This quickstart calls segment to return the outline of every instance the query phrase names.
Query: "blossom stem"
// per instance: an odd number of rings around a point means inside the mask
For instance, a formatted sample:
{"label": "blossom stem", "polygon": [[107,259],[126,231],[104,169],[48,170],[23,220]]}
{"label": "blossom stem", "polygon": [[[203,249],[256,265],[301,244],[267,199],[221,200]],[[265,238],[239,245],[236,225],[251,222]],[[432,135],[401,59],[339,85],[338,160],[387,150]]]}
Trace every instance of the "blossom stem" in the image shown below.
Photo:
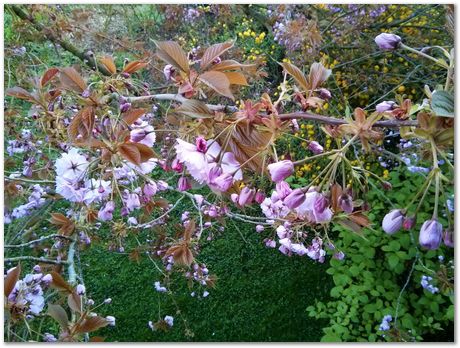
{"label": "blossom stem", "polygon": [[418,55],[425,58],[433,61],[434,62],[438,65],[444,68],[449,69],[449,66],[444,62],[431,56],[424,53],[420,51],[414,49],[402,43],[401,43],[400,47]]}

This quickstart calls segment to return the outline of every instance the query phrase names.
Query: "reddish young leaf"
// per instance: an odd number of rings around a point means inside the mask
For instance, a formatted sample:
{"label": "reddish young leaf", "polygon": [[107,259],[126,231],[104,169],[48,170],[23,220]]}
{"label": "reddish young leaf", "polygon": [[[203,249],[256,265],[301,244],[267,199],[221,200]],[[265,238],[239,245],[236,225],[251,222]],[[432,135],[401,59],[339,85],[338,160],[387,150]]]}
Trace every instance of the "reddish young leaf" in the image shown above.
{"label": "reddish young leaf", "polygon": [[86,83],[85,82],[78,72],[73,68],[69,67],[60,70],[60,75],[59,77],[61,82],[64,87],[64,88],[69,89],[81,94],[87,87]]}
{"label": "reddish young leaf", "polygon": [[76,293],[75,290],[72,293],[67,296],[67,300],[69,308],[76,312],[81,313],[81,309],[82,305],[81,300],[81,296]]}
{"label": "reddish young leaf", "polygon": [[192,118],[196,118],[201,119],[206,118],[210,118],[214,117],[214,113],[210,110],[204,102],[192,99],[186,100],[178,107],[174,111],[175,113],[191,117]]}
{"label": "reddish young leaf", "polygon": [[224,74],[226,75],[230,83],[230,84],[248,86],[247,80],[243,74],[239,72],[225,72]]}
{"label": "reddish young leaf", "polygon": [[76,327],[76,332],[80,333],[84,333],[91,332],[98,330],[100,328],[107,326],[109,322],[104,318],[99,316],[95,316],[86,319]]}
{"label": "reddish young leaf", "polygon": [[47,85],[51,80],[59,71],[59,69],[57,68],[51,68],[47,70],[43,75],[40,82],[40,86],[43,87]]}
{"label": "reddish young leaf", "polygon": [[79,134],[82,136],[82,140],[86,140],[92,137],[92,130],[94,126],[95,116],[95,112],[93,107],[87,106],[80,110],[74,117],[68,129],[68,135],[71,140],[75,140]]}
{"label": "reddish young leaf", "polygon": [[123,114],[123,121],[130,125],[133,123],[140,117],[146,113],[146,109],[140,108],[136,109],[131,109],[124,113]]}
{"label": "reddish young leaf", "polygon": [[257,67],[256,64],[242,64],[234,60],[225,60],[213,66],[208,70],[220,71],[241,70],[245,70],[251,72],[255,72]]}
{"label": "reddish young leaf", "polygon": [[4,281],[4,293],[7,298],[10,295],[13,290],[15,285],[19,278],[21,271],[21,267],[19,263],[15,268],[8,273]]}
{"label": "reddish young leaf", "polygon": [[89,341],[90,342],[103,342],[105,341],[105,337],[98,336],[94,336],[90,338]]}
{"label": "reddish young leaf", "polygon": [[100,63],[104,65],[105,67],[111,74],[115,74],[116,72],[116,67],[113,58],[110,56],[105,56],[101,58],[100,59]]}
{"label": "reddish young leaf", "polygon": [[287,62],[280,63],[280,65],[285,69],[287,73],[291,75],[304,91],[310,90],[309,89],[309,85],[307,80],[305,76],[301,70],[299,68],[292,64]]}
{"label": "reddish young leaf", "polygon": [[73,292],[73,288],[64,280],[60,274],[54,271],[50,272],[50,273],[53,279],[51,285],[53,287],[61,291],[65,291],[69,293],[71,293]]}
{"label": "reddish young leaf", "polygon": [[320,86],[329,77],[331,73],[331,69],[326,69],[321,63],[315,62],[311,65],[310,72],[308,78],[308,86],[310,90],[313,90]]}
{"label": "reddish young leaf", "polygon": [[157,53],[158,57],[167,63],[172,65],[177,68],[187,73],[190,71],[188,58],[186,54],[180,46],[176,42],[172,41],[153,41],[157,47]]}
{"label": "reddish young leaf", "polygon": [[20,87],[14,87],[6,90],[6,95],[13,97],[14,97],[28,101],[33,103],[37,102],[37,100],[34,95],[33,95],[24,89]]}
{"label": "reddish young leaf", "polygon": [[218,93],[231,99],[234,100],[234,97],[229,88],[230,86],[230,82],[225,74],[221,72],[215,71],[208,71],[198,76],[198,78],[207,85],[213,89]]}
{"label": "reddish young leaf", "polygon": [[228,42],[215,44],[206,49],[206,50],[201,59],[200,66],[202,70],[206,69],[213,61],[229,49],[234,46],[233,40]]}
{"label": "reddish young leaf", "polygon": [[121,144],[118,148],[118,151],[121,156],[127,160],[137,165],[141,165],[141,155],[139,150],[138,147],[133,144],[135,143],[123,143],[125,144]]}
{"label": "reddish young leaf", "polygon": [[148,161],[149,159],[154,157],[155,155],[154,151],[149,147],[143,144],[139,143],[130,143],[137,147],[138,150],[140,154],[140,162],[142,163]]}
{"label": "reddish young leaf", "polygon": [[131,74],[147,66],[148,64],[147,62],[139,61],[134,61],[129,63],[124,67],[123,72]]}

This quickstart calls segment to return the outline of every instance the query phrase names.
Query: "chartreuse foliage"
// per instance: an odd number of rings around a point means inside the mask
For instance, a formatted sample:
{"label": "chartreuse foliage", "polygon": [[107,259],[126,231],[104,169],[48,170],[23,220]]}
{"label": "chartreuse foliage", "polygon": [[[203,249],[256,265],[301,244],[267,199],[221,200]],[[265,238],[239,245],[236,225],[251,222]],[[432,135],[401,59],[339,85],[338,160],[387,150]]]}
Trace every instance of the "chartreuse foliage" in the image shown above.
{"label": "chartreuse foliage", "polygon": [[[445,265],[439,261],[438,256],[445,256],[445,250],[423,251],[416,248],[416,231],[400,231],[393,235],[387,235],[381,230],[380,222],[388,210],[388,202],[381,197],[382,192],[375,189],[369,193],[371,208],[369,216],[375,228],[366,230],[365,236],[366,240],[337,226],[333,227],[339,235],[337,247],[345,253],[345,260],[341,261],[332,259],[327,273],[333,276],[334,286],[329,293],[333,300],[328,302],[318,301],[315,305],[306,308],[310,317],[329,319],[329,324],[323,330],[322,341],[380,341],[388,339],[399,341],[422,340],[426,338],[437,341],[445,340],[451,333],[452,328],[448,322],[453,321],[454,309],[453,285],[442,288],[443,270],[451,268],[450,264]],[[414,195],[424,180],[422,176],[409,173],[403,170],[391,172],[392,191],[384,192],[388,200],[401,204],[409,197]],[[421,287],[420,280],[423,275],[428,275],[438,279],[437,285],[440,289],[439,293],[432,294]],[[391,330],[387,332],[379,331],[379,325],[386,314],[393,317]],[[417,220],[418,224],[430,218],[428,213],[419,213]],[[425,200],[422,211],[429,211],[429,205],[433,205],[433,198]],[[396,309],[398,307],[397,329],[393,329]]]}

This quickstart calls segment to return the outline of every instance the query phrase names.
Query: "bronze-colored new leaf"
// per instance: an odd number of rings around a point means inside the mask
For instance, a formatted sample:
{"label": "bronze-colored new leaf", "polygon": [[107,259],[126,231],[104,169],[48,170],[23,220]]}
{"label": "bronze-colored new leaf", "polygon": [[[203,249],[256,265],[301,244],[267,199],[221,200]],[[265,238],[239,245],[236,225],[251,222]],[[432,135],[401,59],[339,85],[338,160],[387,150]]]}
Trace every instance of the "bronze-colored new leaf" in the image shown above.
{"label": "bronze-colored new leaf", "polygon": [[327,79],[330,75],[332,71],[330,69],[326,69],[321,63],[315,62],[311,65],[310,72],[308,78],[308,89],[313,90],[314,90],[327,80]]}
{"label": "bronze-colored new leaf", "polygon": [[140,162],[143,163],[154,157],[155,155],[154,151],[149,147],[144,144],[140,143],[130,143],[137,147],[138,150],[140,154]]}
{"label": "bronze-colored new leaf", "polygon": [[188,245],[188,243],[180,243],[182,244],[175,245],[169,248],[166,253],[165,255],[168,256],[173,256],[174,260],[178,265],[182,265],[189,266],[191,265],[194,259],[193,254]]}
{"label": "bronze-colored new leaf", "polygon": [[172,65],[178,69],[187,73],[190,71],[189,62],[186,54],[180,46],[180,45],[173,41],[153,41],[157,47],[157,56],[165,62]]}
{"label": "bronze-colored new leaf", "polygon": [[61,291],[66,291],[64,292],[72,293],[73,291],[73,287],[64,280],[62,276],[58,273],[54,271],[50,272],[51,275],[53,280],[52,281],[51,286]]}
{"label": "bronze-colored new leaf", "polygon": [[225,73],[217,71],[208,71],[198,76],[198,79],[203,82],[218,93],[231,99],[234,100],[234,97],[230,90],[230,82]]}
{"label": "bronze-colored new leaf", "polygon": [[72,120],[71,124],[69,125],[68,132],[69,138],[74,141],[80,134],[83,141],[91,138],[95,120],[95,111],[93,107],[87,106],[82,109],[76,114]]}
{"label": "bronze-colored new leaf", "polygon": [[119,154],[128,161],[137,165],[141,165],[141,155],[139,150],[137,146],[133,143],[124,143],[119,146],[118,149]]}
{"label": "bronze-colored new leaf", "polygon": [[47,70],[43,75],[40,82],[40,86],[43,87],[47,85],[51,80],[59,71],[59,69],[57,68],[51,68]]}
{"label": "bronze-colored new leaf", "polygon": [[79,333],[86,333],[95,331],[99,329],[108,325],[110,323],[104,318],[99,316],[95,316],[86,319],[81,323],[78,325],[75,331]]}
{"label": "bronze-colored new leaf", "polygon": [[72,293],[67,296],[67,300],[69,308],[76,312],[81,313],[82,309],[81,296],[77,294],[75,290]]}
{"label": "bronze-colored new leaf", "polygon": [[299,85],[303,91],[308,91],[309,89],[309,84],[304,74],[299,68],[292,64],[288,62],[284,62],[279,64],[285,69],[287,73],[291,75]]}
{"label": "bronze-colored new leaf", "polygon": [[210,118],[214,117],[214,113],[210,110],[204,102],[192,99],[186,100],[178,107],[174,111],[178,114],[188,116],[188,117],[201,119],[206,118]]}
{"label": "bronze-colored new leaf", "polygon": [[62,214],[60,213],[52,213],[51,215],[52,217],[49,222],[60,227],[59,232],[63,235],[71,235],[75,228],[75,226],[74,222]]}
{"label": "bronze-colored new leaf", "polygon": [[219,71],[225,71],[244,70],[253,73],[256,71],[257,66],[254,64],[242,64],[234,60],[225,60],[213,66],[208,70]]}
{"label": "bronze-colored new leaf", "polygon": [[80,94],[87,88],[87,86],[85,82],[78,72],[73,68],[72,67],[68,67],[60,70],[60,73],[59,78],[64,88],[75,91],[76,92]]}
{"label": "bronze-colored new leaf", "polygon": [[139,109],[131,109],[124,113],[123,114],[123,121],[130,125],[136,121],[140,117],[146,113],[146,109],[142,108],[137,108]]}
{"label": "bronze-colored new leaf", "polygon": [[240,72],[226,72],[223,74],[225,74],[229,81],[231,85],[237,85],[248,86],[248,84],[245,76]]}
{"label": "bronze-colored new leaf", "polygon": [[10,295],[13,290],[15,285],[19,279],[19,278],[21,271],[21,267],[19,263],[18,266],[17,266],[10,271],[7,275],[4,281],[4,293],[7,298]]}
{"label": "bronze-colored new leaf", "polygon": [[111,74],[115,74],[116,72],[116,67],[114,62],[113,57],[109,56],[105,56],[101,58],[100,59],[100,63],[104,65],[104,66]]}
{"label": "bronze-colored new leaf", "polygon": [[123,72],[131,74],[147,66],[148,64],[148,62],[138,61],[134,61],[129,63],[124,67]]}
{"label": "bronze-colored new leaf", "polygon": [[6,95],[17,98],[21,99],[34,103],[38,101],[36,97],[35,96],[24,89],[20,87],[14,87],[6,90]]}
{"label": "bronze-colored new leaf", "polygon": [[229,49],[234,46],[233,40],[228,42],[215,44],[207,48],[201,59],[200,66],[202,70],[206,69],[213,61]]}

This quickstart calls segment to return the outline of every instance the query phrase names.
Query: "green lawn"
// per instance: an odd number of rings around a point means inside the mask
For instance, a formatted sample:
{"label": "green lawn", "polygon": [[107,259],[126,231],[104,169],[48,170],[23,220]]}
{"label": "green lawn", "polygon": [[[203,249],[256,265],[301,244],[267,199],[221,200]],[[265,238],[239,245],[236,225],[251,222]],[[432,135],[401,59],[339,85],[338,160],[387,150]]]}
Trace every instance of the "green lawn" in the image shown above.
{"label": "green lawn", "polygon": [[[103,329],[95,334],[106,337],[107,341],[302,341],[319,341],[322,335],[321,326],[325,323],[308,318],[305,308],[318,299],[327,300],[332,279],[325,272],[327,264],[314,263],[306,257],[286,257],[276,250],[268,249],[261,243],[262,237],[255,233],[253,227],[239,224],[240,233],[231,223],[225,231],[217,240],[204,244],[199,260],[206,263],[209,270],[219,278],[215,289],[211,289],[208,298],[192,298],[185,279],[181,276],[174,278],[174,298],[183,315],[177,314],[171,295],[155,292],[153,282],[160,279],[159,273],[146,257],[139,264],[129,261],[127,255],[116,254],[94,245],[81,255],[85,282],[90,296],[98,303],[108,296],[114,301],[105,308],[101,314],[116,316],[116,327]],[[174,327],[168,333],[151,331],[147,325],[149,320],[158,321],[159,301],[161,297],[161,316],[174,315]],[[187,320],[189,329],[194,333],[193,339],[185,336],[185,326],[181,318]]]}

